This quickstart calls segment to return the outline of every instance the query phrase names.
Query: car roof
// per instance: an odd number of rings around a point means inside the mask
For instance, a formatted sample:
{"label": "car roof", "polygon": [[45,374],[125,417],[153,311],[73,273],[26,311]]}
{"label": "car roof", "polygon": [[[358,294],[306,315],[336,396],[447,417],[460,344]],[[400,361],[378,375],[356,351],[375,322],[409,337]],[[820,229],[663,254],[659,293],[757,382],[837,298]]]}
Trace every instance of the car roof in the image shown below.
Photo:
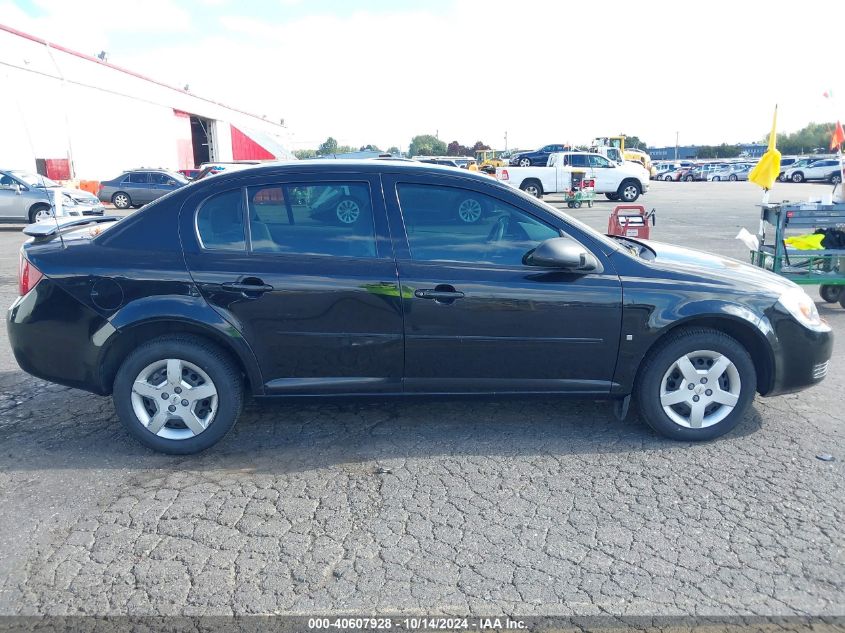
{"label": "car roof", "polygon": [[386,159],[314,159],[310,160],[267,163],[233,171],[224,171],[214,176],[214,182],[219,183],[229,180],[264,174],[287,174],[296,173],[329,174],[342,172],[377,173],[438,174],[464,178],[508,187],[487,175],[465,170],[461,170],[436,164],[397,159]]}

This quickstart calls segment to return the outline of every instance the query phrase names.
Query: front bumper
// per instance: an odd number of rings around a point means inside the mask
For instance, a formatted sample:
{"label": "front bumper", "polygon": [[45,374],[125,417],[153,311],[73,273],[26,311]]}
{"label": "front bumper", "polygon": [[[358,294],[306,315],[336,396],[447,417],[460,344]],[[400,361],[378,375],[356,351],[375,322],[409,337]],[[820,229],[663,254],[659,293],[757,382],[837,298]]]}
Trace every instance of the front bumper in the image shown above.
{"label": "front bumper", "polygon": [[831,330],[810,330],[788,316],[772,308],[768,316],[773,329],[772,336],[776,342],[772,346],[774,357],[774,371],[770,389],[763,394],[769,396],[800,391],[821,382],[826,376],[833,349],[834,336]]}

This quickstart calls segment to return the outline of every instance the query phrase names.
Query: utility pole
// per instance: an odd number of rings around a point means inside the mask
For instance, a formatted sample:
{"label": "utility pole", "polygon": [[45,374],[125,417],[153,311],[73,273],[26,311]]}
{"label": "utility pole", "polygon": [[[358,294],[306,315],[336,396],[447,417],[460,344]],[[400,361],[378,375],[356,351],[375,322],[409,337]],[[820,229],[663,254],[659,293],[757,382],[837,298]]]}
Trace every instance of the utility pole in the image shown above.
{"label": "utility pole", "polygon": [[504,136],[504,150],[507,151],[508,147],[508,133],[509,132],[505,131]]}
{"label": "utility pole", "polygon": [[675,154],[675,161],[679,160],[678,159],[679,145],[679,133],[680,132],[676,131],[676,135]]}

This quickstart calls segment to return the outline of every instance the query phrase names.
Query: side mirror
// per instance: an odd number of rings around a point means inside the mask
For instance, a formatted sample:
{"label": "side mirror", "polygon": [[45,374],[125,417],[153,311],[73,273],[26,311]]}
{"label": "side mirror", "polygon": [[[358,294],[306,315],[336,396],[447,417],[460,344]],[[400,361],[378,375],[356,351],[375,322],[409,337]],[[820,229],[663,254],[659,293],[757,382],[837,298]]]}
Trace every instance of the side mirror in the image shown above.
{"label": "side mirror", "polygon": [[17,195],[21,195],[22,191],[22,186],[18,183],[14,183],[13,188]]}
{"label": "side mirror", "polygon": [[592,272],[600,269],[600,264],[594,255],[588,251],[578,242],[568,237],[558,237],[546,240],[524,256],[522,261],[527,265],[563,269],[580,272]]}

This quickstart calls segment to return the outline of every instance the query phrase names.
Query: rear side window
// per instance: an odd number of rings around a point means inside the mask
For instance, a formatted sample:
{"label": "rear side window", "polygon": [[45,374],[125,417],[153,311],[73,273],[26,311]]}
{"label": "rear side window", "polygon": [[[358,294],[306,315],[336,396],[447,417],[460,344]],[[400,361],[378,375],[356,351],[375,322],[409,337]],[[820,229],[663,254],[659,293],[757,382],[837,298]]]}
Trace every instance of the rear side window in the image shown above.
{"label": "rear side window", "polygon": [[197,229],[203,248],[213,250],[246,251],[246,244],[244,226],[243,201],[242,189],[238,189],[214,195],[204,202],[197,213]]}
{"label": "rear side window", "polygon": [[248,191],[251,250],[258,253],[325,255],[349,257],[376,257],[376,249],[371,196],[368,183],[337,182],[333,183],[314,183],[280,184],[249,187]]}
{"label": "rear side window", "polygon": [[147,172],[136,172],[129,174],[128,181],[134,184],[145,184],[150,182],[149,173]]}

